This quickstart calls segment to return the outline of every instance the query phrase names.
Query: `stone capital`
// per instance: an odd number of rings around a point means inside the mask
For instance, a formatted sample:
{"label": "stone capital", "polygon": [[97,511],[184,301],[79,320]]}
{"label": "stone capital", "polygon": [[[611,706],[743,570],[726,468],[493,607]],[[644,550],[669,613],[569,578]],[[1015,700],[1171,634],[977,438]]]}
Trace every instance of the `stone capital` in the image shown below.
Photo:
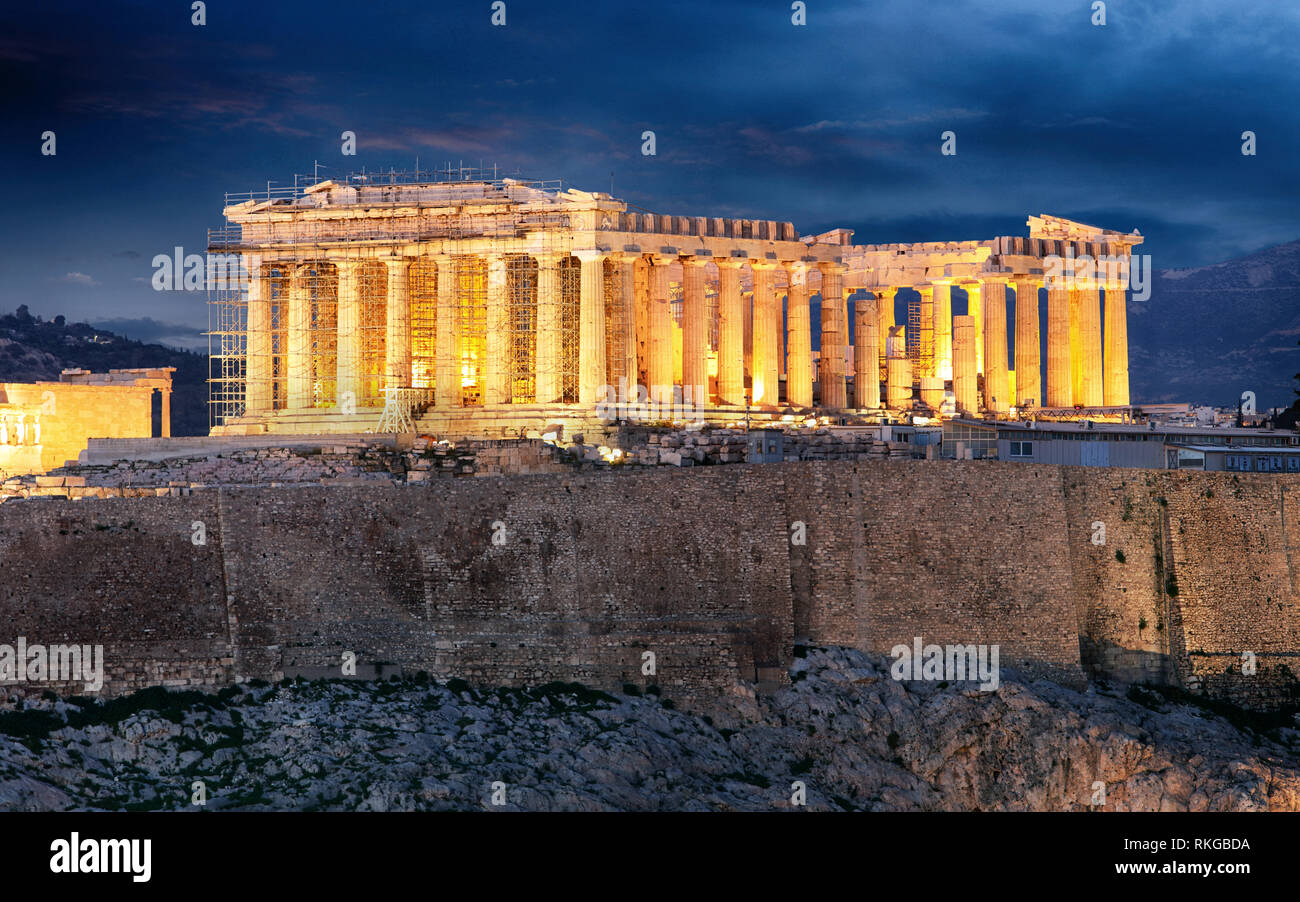
{"label": "stone capital", "polygon": [[747,257],[716,257],[711,261],[721,269],[724,268],[738,270],[751,262]]}
{"label": "stone capital", "polygon": [[680,256],[679,261],[683,267],[704,267],[713,261],[711,257],[693,256]]}
{"label": "stone capital", "polygon": [[777,261],[764,259],[754,260],[750,259],[750,263],[751,269],[769,271],[774,270],[781,265]]}
{"label": "stone capital", "polygon": [[642,254],[638,252],[620,251],[614,251],[607,255],[608,259],[616,264],[629,266],[633,265],[642,258]]}
{"label": "stone capital", "polygon": [[571,255],[577,258],[583,263],[592,263],[601,262],[611,255],[610,251],[598,248],[585,248],[571,250]]}
{"label": "stone capital", "polygon": [[796,261],[784,264],[788,277],[788,284],[792,286],[806,286],[808,281],[808,275],[815,265],[805,262]]}

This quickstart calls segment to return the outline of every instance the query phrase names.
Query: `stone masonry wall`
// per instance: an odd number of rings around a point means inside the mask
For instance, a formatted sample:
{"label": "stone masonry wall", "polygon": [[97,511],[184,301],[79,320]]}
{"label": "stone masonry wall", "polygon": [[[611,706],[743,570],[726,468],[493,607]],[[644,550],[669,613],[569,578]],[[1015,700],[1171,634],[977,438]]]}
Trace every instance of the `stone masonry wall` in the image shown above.
{"label": "stone masonry wall", "polygon": [[[1300,650],[1294,558],[1300,549],[1300,480],[1290,477],[1113,471],[990,462],[827,461],[439,480],[421,485],[248,486],[201,490],[182,497],[68,500],[36,497],[0,504],[0,641],[104,643],[113,693],[155,683],[213,685],[234,679],[338,672],[343,652],[355,652],[364,673],[382,665],[505,685],[574,679],[599,687],[657,683],[668,696],[693,704],[744,683],[780,680],[797,641],[853,645],[887,653],[895,644],[999,644],[1002,663],[1070,682],[1093,676],[1174,681],[1265,704]],[[1246,649],[1258,654],[1261,679],[1246,680],[1226,669]],[[1107,545],[1091,544],[1091,523],[1107,525]],[[654,654],[656,674],[643,675],[644,653]],[[195,524],[202,524],[205,543],[194,544]]]}

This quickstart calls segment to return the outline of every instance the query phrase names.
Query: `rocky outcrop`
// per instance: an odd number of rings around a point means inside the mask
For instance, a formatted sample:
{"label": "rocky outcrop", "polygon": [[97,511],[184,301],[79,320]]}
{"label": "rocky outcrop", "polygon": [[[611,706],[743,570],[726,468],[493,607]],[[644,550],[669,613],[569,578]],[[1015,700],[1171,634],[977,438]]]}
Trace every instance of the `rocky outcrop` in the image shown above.
{"label": "rocky outcrop", "polygon": [[1082,693],[1045,682],[1025,683],[1006,672],[997,691],[981,692],[967,684],[909,683],[892,680],[886,660],[847,649],[809,649],[795,662],[790,686],[760,700],[739,689],[714,718],[685,713],[655,695],[608,695],[571,684],[516,690],[473,689],[459,681],[324,682],[233,687],[217,695],[151,693],[102,705],[50,700],[0,714],[0,809],[186,808],[201,780],[210,809],[482,809],[503,798],[507,808],[526,810],[788,810],[801,783],[812,810],[1079,810],[1099,800],[1096,783],[1105,784],[1104,810],[1300,810],[1300,732],[1291,725],[1241,729],[1203,709],[1138,691],[1134,701],[1093,689]]}

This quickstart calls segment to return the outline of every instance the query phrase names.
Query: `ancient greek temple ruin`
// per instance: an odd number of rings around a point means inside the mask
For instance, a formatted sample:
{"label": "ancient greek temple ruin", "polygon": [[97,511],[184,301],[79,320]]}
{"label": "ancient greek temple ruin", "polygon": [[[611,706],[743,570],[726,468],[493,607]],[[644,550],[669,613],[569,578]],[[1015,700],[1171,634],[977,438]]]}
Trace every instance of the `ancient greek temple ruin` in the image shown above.
{"label": "ancient greek temple ruin", "polygon": [[[947,243],[853,246],[848,229],[802,237],[789,222],[644,213],[607,194],[563,189],[556,183],[476,176],[437,178],[422,174],[321,181],[306,187],[227,197],[225,229],[209,234],[209,255],[236,259],[247,277],[210,291],[213,426],[216,433],[317,433],[415,429],[436,434],[524,435],[557,423],[571,428],[618,419],[668,420],[751,421],[822,411],[880,417],[920,406],[965,415],[1118,410],[1129,405],[1124,291],[1130,251],[1142,238],[1045,215],[1028,219],[1030,235]],[[1046,323],[1040,322],[1039,288],[1046,288]],[[1008,321],[1008,290],[1013,291],[1014,323]]]}

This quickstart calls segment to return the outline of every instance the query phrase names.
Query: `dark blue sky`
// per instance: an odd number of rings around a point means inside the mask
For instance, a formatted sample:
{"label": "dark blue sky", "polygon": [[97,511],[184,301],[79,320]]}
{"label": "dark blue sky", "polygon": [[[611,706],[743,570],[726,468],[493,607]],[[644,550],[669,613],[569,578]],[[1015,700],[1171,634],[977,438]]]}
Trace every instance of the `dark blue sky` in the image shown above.
{"label": "dark blue sky", "polygon": [[[0,152],[8,174],[0,267],[0,312],[27,303],[35,313],[91,320],[139,338],[195,343],[208,318],[203,295],[150,290],[151,258],[176,246],[202,253],[207,228],[221,225],[222,193],[288,183],[319,159],[326,174],[462,160],[607,191],[659,212],[791,220],[803,234],[844,225],[862,242],[957,240],[1025,233],[1026,215],[1047,212],[1144,234],[1156,269],[1204,265],[1298,238],[1300,9],[1290,4],[1111,0],[1104,28],[1090,25],[1090,3],[1067,0],[807,2],[807,26],[793,27],[789,2],[507,2],[507,26],[492,27],[490,1],[388,3],[209,0],[206,27],[191,26],[189,1],[11,4],[0,37]],[[658,155],[639,154],[644,129],[657,133]],[[957,132],[957,156],[938,152],[944,130]],[[40,155],[40,134],[57,133],[57,156]],[[1240,134],[1258,134],[1258,156],[1242,156]],[[344,129],[358,135],[356,157],[339,152]]]}

